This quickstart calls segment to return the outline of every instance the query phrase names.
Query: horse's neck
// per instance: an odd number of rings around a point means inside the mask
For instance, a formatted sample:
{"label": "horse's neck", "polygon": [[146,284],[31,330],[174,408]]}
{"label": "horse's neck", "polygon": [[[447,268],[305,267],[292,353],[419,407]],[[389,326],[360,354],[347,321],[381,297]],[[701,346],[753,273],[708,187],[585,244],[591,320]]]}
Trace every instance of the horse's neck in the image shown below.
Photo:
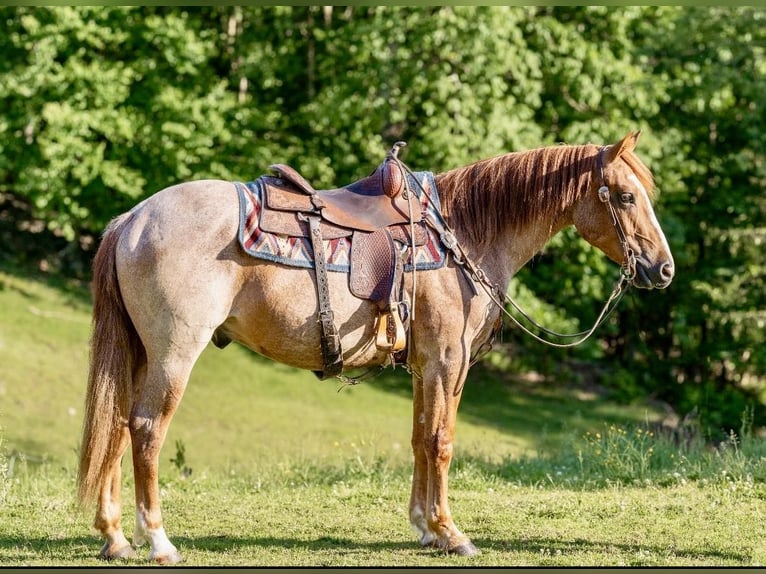
{"label": "horse's neck", "polygon": [[499,156],[441,174],[437,176],[437,185],[443,194],[445,213],[458,238],[474,260],[479,263],[495,284],[507,285],[512,275],[532,258],[557,233],[572,222],[572,208],[588,185],[595,155],[595,145],[582,146],[555,146]]}
{"label": "horse's neck", "polygon": [[509,226],[491,242],[480,248],[469,246],[465,247],[477,263],[485,272],[493,283],[506,289],[513,275],[543,249],[550,239],[570,223],[568,216],[563,213],[560,217],[535,221],[523,226]]}

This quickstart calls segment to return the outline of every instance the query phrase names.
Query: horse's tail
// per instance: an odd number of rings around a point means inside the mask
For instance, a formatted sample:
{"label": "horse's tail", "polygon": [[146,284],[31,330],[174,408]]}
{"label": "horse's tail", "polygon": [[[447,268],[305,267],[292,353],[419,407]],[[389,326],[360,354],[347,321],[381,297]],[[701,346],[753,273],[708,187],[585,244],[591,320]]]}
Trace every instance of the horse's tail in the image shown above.
{"label": "horse's tail", "polygon": [[121,436],[128,422],[131,405],[133,370],[142,345],[124,305],[119,286],[116,268],[116,248],[124,226],[133,218],[130,212],[117,217],[107,228],[93,262],[92,292],[93,296],[93,330],[90,345],[90,362],[78,475],[78,497],[81,503],[92,502],[97,497],[99,490],[110,471],[111,464],[117,456]]}

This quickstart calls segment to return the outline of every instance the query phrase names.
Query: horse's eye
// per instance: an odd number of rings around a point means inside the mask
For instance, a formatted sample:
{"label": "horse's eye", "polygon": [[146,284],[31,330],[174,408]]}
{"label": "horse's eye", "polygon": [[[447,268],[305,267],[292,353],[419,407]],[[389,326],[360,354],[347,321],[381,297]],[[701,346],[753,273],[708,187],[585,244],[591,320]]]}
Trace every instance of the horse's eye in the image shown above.
{"label": "horse's eye", "polygon": [[620,194],[620,201],[624,204],[628,205],[633,204],[635,203],[635,199],[633,193],[624,192]]}

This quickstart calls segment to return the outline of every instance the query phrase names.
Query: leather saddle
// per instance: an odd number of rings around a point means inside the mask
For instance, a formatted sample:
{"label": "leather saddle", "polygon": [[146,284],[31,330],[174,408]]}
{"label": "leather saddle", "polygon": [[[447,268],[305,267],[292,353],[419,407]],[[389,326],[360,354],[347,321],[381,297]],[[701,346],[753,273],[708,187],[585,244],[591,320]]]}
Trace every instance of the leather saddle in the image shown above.
{"label": "leather saddle", "polygon": [[314,265],[317,275],[317,291],[322,338],[324,372],[316,374],[322,378],[337,376],[342,371],[342,359],[338,334],[333,322],[326,282],[325,258],[323,241],[351,236],[349,287],[355,296],[376,302],[380,310],[378,321],[376,343],[379,348],[395,353],[402,351],[406,343],[402,314],[407,315],[406,306],[401,303],[402,263],[404,246],[424,246],[428,238],[420,202],[417,196],[407,189],[404,170],[396,155],[399,145],[395,145],[382,163],[368,176],[343,187],[317,191],[295,168],[282,164],[271,165],[277,176],[262,176],[263,201],[259,224],[262,230],[280,235],[310,238],[314,254]]}
{"label": "leather saddle", "polygon": [[412,208],[412,221],[419,222],[423,219],[419,201],[409,201],[404,192],[404,173],[393,158],[388,158],[368,176],[344,187],[317,191],[306,179],[290,166],[282,164],[274,164],[270,166],[281,177],[266,183],[266,207],[273,210],[300,212],[317,212],[328,222],[345,229],[372,232],[395,225],[409,223]]}

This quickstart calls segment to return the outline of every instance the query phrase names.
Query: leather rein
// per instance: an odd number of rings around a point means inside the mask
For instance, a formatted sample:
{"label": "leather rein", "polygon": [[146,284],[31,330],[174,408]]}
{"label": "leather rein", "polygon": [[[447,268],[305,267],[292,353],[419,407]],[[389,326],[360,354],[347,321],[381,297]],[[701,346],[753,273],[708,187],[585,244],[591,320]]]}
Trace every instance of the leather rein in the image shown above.
{"label": "leather rein", "polygon": [[[617,215],[616,209],[611,200],[611,193],[605,182],[603,167],[603,155],[606,148],[602,147],[599,151],[597,161],[601,186],[598,191],[599,200],[607,207],[624,254],[624,261],[621,267],[621,274],[613,290],[591,328],[577,333],[564,334],[553,331],[542,326],[529,316],[499,285],[491,283],[486,274],[467,254],[446,222],[430,196],[417,179],[413,178],[434,208],[439,221],[426,221],[440,233],[441,241],[451,253],[455,262],[471,281],[474,293],[478,293],[476,284],[480,285],[494,304],[523,331],[538,341],[556,348],[567,348],[576,346],[588,340],[611,314],[617,306],[627,290],[636,273],[636,262],[634,252],[629,246],[626,235]],[[506,309],[506,304],[510,304],[524,319],[545,335],[570,341],[561,343],[544,338],[530,330]],[[496,336],[500,330],[502,323],[499,319],[488,342],[483,345],[471,361],[471,365],[489,351]],[[411,170],[396,157],[399,167],[411,174]]]}

